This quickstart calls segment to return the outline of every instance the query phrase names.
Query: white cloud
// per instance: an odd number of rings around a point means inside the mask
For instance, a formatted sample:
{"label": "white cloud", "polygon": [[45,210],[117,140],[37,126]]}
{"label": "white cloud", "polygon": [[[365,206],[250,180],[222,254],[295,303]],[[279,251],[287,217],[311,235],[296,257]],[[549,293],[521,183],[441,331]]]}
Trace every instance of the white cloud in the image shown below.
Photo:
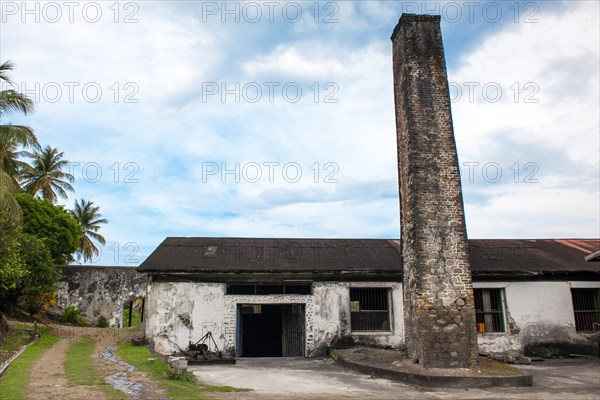
{"label": "white cloud", "polygon": [[[344,73],[344,68],[341,62],[332,57],[330,52],[328,58],[323,61],[323,57],[328,53],[325,51],[311,51],[310,53],[294,47],[280,46],[272,54],[257,60],[250,61],[243,64],[243,69],[250,77],[270,75],[304,79],[329,79]],[[311,60],[307,59],[306,54],[310,54]]]}
{"label": "white cloud", "polygon": [[[35,115],[24,120],[36,128],[43,142],[60,148],[71,161],[99,163],[105,175],[99,183],[87,183],[80,175],[75,198],[93,199],[111,223],[103,229],[110,243],[136,243],[144,256],[166,236],[395,237],[399,233],[395,122],[389,35],[397,19],[399,3],[339,3],[338,24],[316,24],[306,17],[298,24],[203,24],[196,9],[187,3],[141,2],[138,24],[56,25],[9,23],[2,27],[2,58],[13,58],[18,64],[13,77],[26,82],[95,81],[106,87],[115,82],[135,82],[139,87],[138,104],[116,103],[107,95],[99,102],[41,102]],[[467,203],[467,224],[471,237],[598,236],[598,43],[597,4],[570,5],[558,14],[539,14],[540,24],[511,24],[484,37],[448,75],[453,82],[499,82],[504,90],[498,103],[462,99],[452,104],[460,161],[499,162],[506,176],[497,185],[482,181],[481,172],[473,183],[463,182]],[[237,82],[299,82],[304,92],[297,104],[285,101],[280,92],[272,103],[264,95],[257,104],[218,95],[202,100],[202,81]],[[213,162],[231,169],[236,164],[280,162],[274,182],[235,183],[231,174],[223,184],[219,175],[202,178],[202,167]],[[510,166],[519,161],[521,168],[528,161],[539,163],[539,184],[511,183]],[[532,81],[539,86],[537,105],[511,101],[509,86],[519,81],[522,96],[524,83]],[[139,166],[137,185],[114,181],[111,168],[117,161],[121,168],[129,161]],[[302,167],[302,181],[290,184],[281,174],[282,165],[293,162]],[[326,162],[336,163],[338,183],[324,183]],[[325,103],[325,83],[336,84],[335,103]],[[113,263],[114,250],[107,249],[101,263]],[[319,182],[314,182],[314,163],[319,165]],[[319,84],[319,101],[309,86]]]}
{"label": "white cloud", "polygon": [[[598,3],[578,2],[559,12],[540,14],[538,24],[509,24],[501,31],[485,40],[463,59],[459,69],[449,72],[450,80],[463,87],[463,97],[453,103],[455,130],[462,162],[499,163],[505,174],[511,175],[515,173],[510,167],[520,162],[520,182],[529,171],[522,170],[525,163],[532,162],[539,166],[539,184],[503,183],[495,190],[487,190],[487,205],[467,204],[467,220],[471,236],[541,236],[596,236],[600,235],[598,219],[598,178],[600,153],[598,112],[600,108],[599,77],[599,48]],[[481,96],[485,84],[498,85],[502,88],[502,99],[494,103]],[[475,102],[469,101],[466,82],[477,83]],[[465,184],[466,196],[474,186]],[[534,103],[526,103],[527,95]],[[495,91],[490,90],[489,95],[495,97]]]}

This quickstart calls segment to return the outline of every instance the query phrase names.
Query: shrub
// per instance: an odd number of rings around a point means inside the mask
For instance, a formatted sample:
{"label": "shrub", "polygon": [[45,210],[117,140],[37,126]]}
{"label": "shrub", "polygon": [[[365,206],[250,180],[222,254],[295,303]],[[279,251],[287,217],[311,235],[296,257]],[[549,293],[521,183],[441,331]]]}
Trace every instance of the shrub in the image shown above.
{"label": "shrub", "polygon": [[108,321],[103,315],[100,315],[97,320],[96,325],[99,328],[105,328],[109,326]]}
{"label": "shrub", "polygon": [[64,310],[60,318],[60,322],[67,323],[78,324],[80,319],[82,318],[78,317],[79,311],[76,307],[72,306],[67,306]]}
{"label": "shrub", "polygon": [[183,381],[195,383],[196,381],[196,376],[191,372],[185,369],[175,369],[168,365],[164,373],[167,378],[173,380]]}
{"label": "shrub", "polygon": [[136,335],[133,335],[130,340],[130,343],[135,346],[143,346],[146,344],[146,340],[145,337]]}

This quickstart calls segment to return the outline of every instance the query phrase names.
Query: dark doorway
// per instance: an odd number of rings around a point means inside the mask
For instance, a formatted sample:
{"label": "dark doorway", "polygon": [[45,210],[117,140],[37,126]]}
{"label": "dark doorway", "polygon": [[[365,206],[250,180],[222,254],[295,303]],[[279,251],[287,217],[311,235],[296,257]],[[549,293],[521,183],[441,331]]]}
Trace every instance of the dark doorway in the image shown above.
{"label": "dark doorway", "polygon": [[129,327],[136,326],[144,321],[144,317],[145,299],[139,298],[125,303],[123,307],[123,327]]}
{"label": "dark doorway", "polygon": [[282,357],[304,356],[304,328],[305,324],[303,304],[240,304],[238,308],[238,355],[245,357]]}

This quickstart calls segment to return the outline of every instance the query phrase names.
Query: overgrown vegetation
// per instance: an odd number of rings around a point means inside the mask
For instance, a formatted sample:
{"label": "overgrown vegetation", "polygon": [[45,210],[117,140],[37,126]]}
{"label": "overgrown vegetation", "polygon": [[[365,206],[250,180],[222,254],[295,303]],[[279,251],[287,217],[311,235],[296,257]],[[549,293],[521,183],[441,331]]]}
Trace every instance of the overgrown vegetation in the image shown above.
{"label": "overgrown vegetation", "polygon": [[24,345],[30,342],[31,337],[27,332],[21,331],[16,331],[4,337],[3,343],[0,347],[0,364],[9,358],[14,352],[18,350]]}
{"label": "overgrown vegetation", "polygon": [[197,379],[195,375],[191,371],[179,369],[176,369],[168,365],[167,364],[167,368],[164,374],[167,378],[173,380],[189,382],[196,383]]}
{"label": "overgrown vegetation", "polygon": [[107,318],[102,315],[100,315],[97,320],[96,325],[96,327],[101,328],[105,328],[109,326],[109,324]]}
{"label": "overgrown vegetation", "polygon": [[82,229],[79,225],[76,219],[70,216],[61,206],[57,206],[46,200],[35,198],[29,194],[24,193],[14,195],[20,206],[23,213],[23,232],[31,234],[43,240],[50,251],[53,263],[59,265],[67,264],[75,259],[73,255],[79,247],[79,239],[82,234]]}
{"label": "overgrown vegetation", "polygon": [[73,306],[67,306],[60,317],[60,322],[74,324],[81,326],[87,326],[86,320],[79,316],[79,309]]}
{"label": "overgrown vegetation", "polygon": [[[216,386],[197,384],[183,380],[175,380],[168,377],[170,366],[163,360],[154,356],[146,346],[134,346],[129,343],[125,342],[120,344],[117,350],[117,355],[121,358],[141,371],[147,373],[151,379],[158,383],[166,391],[165,395],[172,399],[193,399],[198,400],[209,399],[204,392],[222,392],[247,391],[247,389],[239,389],[228,386]],[[147,362],[148,358],[155,358],[155,362]]]}
{"label": "overgrown vegetation", "polygon": [[18,90],[9,76],[15,64],[9,60],[0,65],[0,151],[0,341],[7,330],[3,313],[18,307],[33,315],[46,305],[51,298],[54,286],[59,277],[59,271],[54,265],[73,262],[75,252],[87,262],[100,253],[94,242],[105,245],[105,238],[98,233],[101,225],[108,222],[102,218],[98,207],[83,199],[75,204],[74,211],[69,211],[55,204],[60,197],[67,199],[67,192],[74,192],[72,174],[65,172],[68,162],[57,148],[40,145],[36,133],[29,126],[10,124],[5,117],[12,112],[28,114],[34,111],[34,101]]}
{"label": "overgrown vegetation", "polygon": [[13,310],[17,305],[31,315],[36,314],[48,300],[55,289],[56,282],[60,276],[60,270],[55,267],[51,254],[44,240],[32,234],[23,232],[22,227],[10,220],[6,211],[0,211],[0,312]]}
{"label": "overgrown vegetation", "polygon": [[35,361],[41,357],[50,347],[60,339],[57,335],[44,335],[37,341],[31,345],[14,361],[6,372],[4,376],[0,378],[0,392],[2,395],[2,399],[9,400],[17,400],[26,399],[26,390],[29,380],[30,370]]}

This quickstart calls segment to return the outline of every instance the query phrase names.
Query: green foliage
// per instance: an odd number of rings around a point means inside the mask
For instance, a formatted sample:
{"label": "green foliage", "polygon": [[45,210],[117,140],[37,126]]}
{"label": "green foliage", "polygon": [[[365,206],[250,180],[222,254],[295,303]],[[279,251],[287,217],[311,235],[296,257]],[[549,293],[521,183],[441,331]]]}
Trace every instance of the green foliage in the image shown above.
{"label": "green foliage", "polygon": [[129,314],[130,314],[129,310],[130,302],[125,303],[123,307],[123,327],[133,326],[132,327],[139,325],[142,321],[142,313],[143,299],[137,299],[132,301],[133,303],[131,319],[131,325],[129,325]]}
{"label": "green foliage", "polygon": [[58,197],[67,198],[67,191],[74,192],[74,189],[70,183],[74,182],[73,174],[62,172],[69,162],[63,159],[63,152],[59,152],[59,150],[50,146],[46,146],[40,151],[36,151],[33,153],[25,152],[32,160],[31,165],[26,165],[23,169],[21,175],[23,187],[26,192],[34,196],[38,194],[45,200],[54,203],[57,201]]}
{"label": "green foliage", "polygon": [[74,306],[67,306],[63,311],[60,317],[60,322],[64,323],[75,324],[79,326],[87,326],[88,324],[85,319],[79,316],[79,309]]}
{"label": "green foliage", "polygon": [[70,384],[77,385],[83,385],[90,386],[94,385],[95,371],[92,364],[92,357],[94,353],[95,340],[91,338],[84,338],[70,345],[67,351],[67,357],[64,364],[66,377]]}
{"label": "green foliage", "polygon": [[[165,394],[168,398],[175,399],[194,399],[201,400],[209,398],[204,396],[204,392],[223,392],[246,391],[248,389],[239,389],[228,386],[214,386],[198,384],[181,380],[173,380],[166,377],[167,370],[170,368],[166,362],[152,354],[146,346],[134,346],[129,343],[121,343],[117,351],[118,356],[141,371],[147,373],[151,379],[159,383],[162,388],[166,390]],[[154,363],[147,362],[148,358],[155,358]]]}
{"label": "green foliage", "polygon": [[26,399],[27,387],[30,378],[30,370],[34,363],[55,343],[60,339],[57,335],[44,335],[37,341],[28,347],[11,365],[6,372],[6,374],[0,378],[0,391],[2,399],[11,400],[15,400]]}
{"label": "green foliage", "polygon": [[20,330],[18,331],[14,331],[4,337],[0,346],[0,364],[8,358],[13,352],[18,350],[24,345],[30,342],[31,336],[28,332]]}
{"label": "green foliage", "polygon": [[60,321],[64,323],[73,323],[73,324],[77,323],[77,321],[79,317],[79,309],[74,306],[69,306],[64,309],[62,314],[60,317]]}
{"label": "green foliage", "polygon": [[76,220],[69,216],[67,212],[61,207],[54,205],[48,201],[37,199],[27,194],[17,194],[15,197],[21,208],[23,213],[23,232],[28,233],[44,240],[46,245],[50,250],[53,262],[56,264],[66,264],[73,261],[73,255],[79,246],[79,241],[82,231]]}
{"label": "green foliage", "polygon": [[93,259],[93,257],[99,254],[99,250],[94,242],[104,245],[106,242],[104,237],[97,232],[101,229],[101,224],[106,224],[109,220],[103,219],[98,206],[94,206],[92,201],[87,201],[82,198],[80,202],[76,200],[74,209],[69,211],[70,215],[77,220],[83,232],[80,238],[80,242],[78,250],[78,257],[83,256],[84,261],[89,261]]}
{"label": "green foliage", "polygon": [[[27,164],[18,159],[22,154],[21,148],[27,148],[38,149],[39,145],[35,134],[31,128],[20,125],[7,124],[4,120],[5,114],[15,111],[25,114],[33,111],[34,107],[33,100],[13,89],[0,90],[0,211],[6,211],[9,219],[14,222],[19,222],[22,216],[20,208],[12,195],[21,191],[19,183],[20,172]],[[13,83],[7,74],[14,69],[14,63],[7,61],[0,65],[0,85],[5,83],[9,85]]]}
{"label": "green foliage", "polygon": [[22,229],[9,219],[5,212],[0,217],[0,309],[7,310],[11,309],[18,304],[24,308],[30,315],[37,313],[44,304],[48,301],[50,296],[55,289],[55,285],[61,274],[60,270],[56,268],[44,240],[30,234],[22,233]]}
{"label": "green foliage", "polygon": [[164,374],[168,379],[195,383],[197,379],[195,375],[191,371],[176,369],[168,365],[164,373]]}
{"label": "green foliage", "polygon": [[96,325],[96,327],[101,328],[105,328],[109,326],[107,318],[102,315],[100,315],[97,320]]}
{"label": "green foliage", "polygon": [[5,211],[0,214],[0,303],[2,303],[4,298],[9,291],[15,290],[27,272],[21,256],[21,233],[19,227],[13,222],[9,218]]}
{"label": "green foliage", "polygon": [[20,285],[20,289],[18,294],[19,302],[30,315],[36,314],[49,299],[48,297],[55,291],[57,282],[61,275],[61,271],[54,264],[49,250],[46,246],[43,240],[29,234],[23,234],[21,251],[22,259],[26,266],[27,273]]}

